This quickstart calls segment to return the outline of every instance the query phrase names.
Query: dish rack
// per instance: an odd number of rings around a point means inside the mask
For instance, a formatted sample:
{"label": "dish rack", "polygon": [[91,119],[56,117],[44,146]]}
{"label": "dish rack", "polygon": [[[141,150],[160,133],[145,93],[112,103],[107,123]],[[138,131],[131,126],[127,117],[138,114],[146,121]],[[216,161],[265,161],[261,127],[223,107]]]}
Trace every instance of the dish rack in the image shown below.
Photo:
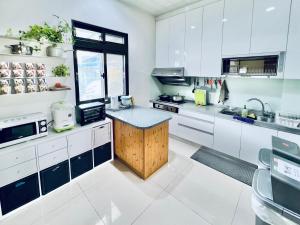
{"label": "dish rack", "polygon": [[293,114],[289,114],[277,113],[276,118],[276,123],[283,126],[292,128],[296,129],[300,129],[300,115]]}

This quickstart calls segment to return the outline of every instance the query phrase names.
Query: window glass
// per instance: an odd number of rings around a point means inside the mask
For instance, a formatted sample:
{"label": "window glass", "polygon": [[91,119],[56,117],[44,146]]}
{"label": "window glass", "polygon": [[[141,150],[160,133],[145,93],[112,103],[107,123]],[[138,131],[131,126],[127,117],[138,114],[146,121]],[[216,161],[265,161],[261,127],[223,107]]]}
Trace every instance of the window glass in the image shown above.
{"label": "window glass", "polygon": [[108,92],[108,96],[117,96],[124,95],[125,93],[125,56],[121,55],[113,54],[107,54],[107,74]]}
{"label": "window glass", "polygon": [[75,31],[76,37],[84,38],[94,40],[101,41],[103,40],[102,35],[102,33],[97,32],[84,29],[79,28],[75,28]]}
{"label": "window glass", "polygon": [[99,53],[86,51],[77,51],[76,54],[77,54],[78,74],[79,93],[79,97],[80,101],[85,101],[103,98],[105,97],[104,80],[102,76],[103,72],[103,53]]}
{"label": "window glass", "polygon": [[106,41],[111,42],[117,43],[120,44],[124,44],[124,39],[123,37],[107,34],[106,33],[105,39]]}

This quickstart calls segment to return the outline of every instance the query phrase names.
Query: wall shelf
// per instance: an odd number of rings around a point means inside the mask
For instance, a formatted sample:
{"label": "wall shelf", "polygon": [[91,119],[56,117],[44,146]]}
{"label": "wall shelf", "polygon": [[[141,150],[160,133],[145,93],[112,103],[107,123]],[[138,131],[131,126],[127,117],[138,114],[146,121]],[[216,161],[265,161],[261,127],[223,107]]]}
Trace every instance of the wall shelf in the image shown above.
{"label": "wall shelf", "polygon": [[[49,45],[58,44],[53,42],[47,41],[39,42],[39,41],[32,39],[20,39],[20,37],[10,36],[0,35],[0,39],[13,40],[21,42],[34,43],[41,45]],[[65,43],[60,43],[57,45],[72,47],[72,45],[70,42],[69,44]]]}
{"label": "wall shelf", "polygon": [[19,57],[34,58],[49,59],[65,60],[65,58],[63,57],[56,57],[46,56],[32,55],[28,55],[16,54],[4,53],[0,53],[0,56],[13,57]]}

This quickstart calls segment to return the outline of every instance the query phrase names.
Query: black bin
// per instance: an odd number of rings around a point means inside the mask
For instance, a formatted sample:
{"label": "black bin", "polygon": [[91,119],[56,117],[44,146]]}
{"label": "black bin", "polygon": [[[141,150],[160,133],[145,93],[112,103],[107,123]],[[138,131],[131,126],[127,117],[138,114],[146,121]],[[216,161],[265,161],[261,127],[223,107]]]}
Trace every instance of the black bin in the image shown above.
{"label": "black bin", "polygon": [[69,164],[68,160],[65,161],[51,167],[47,168],[40,172],[41,186],[43,196],[44,195],[50,192],[67,183],[70,181],[69,168]]}
{"label": "black bin", "polygon": [[2,187],[1,189],[0,187],[0,199],[1,203],[2,213],[4,215],[10,212],[15,209],[24,205],[39,197],[40,195],[39,189],[38,174],[36,173],[34,174],[29,176]]}
{"label": "black bin", "polygon": [[110,142],[106,144],[105,144],[94,149],[94,165],[97,166],[107,161],[112,159],[111,152],[111,142]]}
{"label": "black bin", "polygon": [[73,179],[79,176],[92,169],[93,168],[92,151],[91,149],[90,151],[86,152],[72,158],[71,157],[70,163],[71,161],[71,178]]}

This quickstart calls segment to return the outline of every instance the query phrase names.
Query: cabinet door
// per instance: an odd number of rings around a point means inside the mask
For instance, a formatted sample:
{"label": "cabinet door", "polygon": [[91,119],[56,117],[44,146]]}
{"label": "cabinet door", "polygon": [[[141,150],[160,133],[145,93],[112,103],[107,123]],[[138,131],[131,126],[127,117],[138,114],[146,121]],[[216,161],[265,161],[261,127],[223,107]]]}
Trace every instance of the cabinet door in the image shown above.
{"label": "cabinet door", "polygon": [[82,131],[68,136],[68,149],[70,157],[71,158],[80,154],[88,151],[92,149],[92,131],[91,129],[87,129],[89,130]]}
{"label": "cabinet door", "polygon": [[252,20],[253,4],[253,0],[225,0],[223,26],[223,40],[222,55],[237,55],[248,54],[250,50],[251,30]]}
{"label": "cabinet door", "polygon": [[279,131],[278,133],[278,137],[284,139],[295,143],[300,146],[300,135],[293,134],[285,132],[283,132]]}
{"label": "cabinet door", "polygon": [[168,67],[169,65],[169,19],[165,19],[156,22],[156,67],[161,68]]}
{"label": "cabinet door", "polygon": [[299,65],[300,49],[300,22],[299,24],[300,18],[300,1],[293,1],[292,3],[291,14],[289,31],[286,60],[284,78],[287,79],[300,79],[300,69]]}
{"label": "cabinet door", "polygon": [[186,21],[185,44],[185,62],[186,76],[200,76],[201,72],[201,61],[202,39],[202,25],[203,8],[198,9],[187,12],[186,17]]}
{"label": "cabinet door", "polygon": [[169,44],[170,44],[169,49],[169,66],[172,67],[184,67],[185,58],[184,55],[185,48],[184,44],[185,32],[185,14],[180,14],[170,18],[170,25]]}
{"label": "cabinet door", "polygon": [[240,154],[240,158],[245,161],[249,162],[253,164],[258,164],[258,158],[259,152],[261,148],[267,148],[272,149],[272,136],[277,136],[277,131],[275,130],[264,128],[246,124],[243,124],[242,128],[241,149]]}
{"label": "cabinet door", "polygon": [[111,142],[111,136],[110,127],[110,123],[109,123],[107,124],[106,124],[93,128],[94,136],[94,142],[93,147],[96,148],[105,144],[109,142]]}
{"label": "cabinet door", "polygon": [[241,123],[220,118],[216,118],[215,120],[214,137],[214,149],[221,152],[238,158],[239,156],[240,149],[241,131]]}
{"label": "cabinet door", "polygon": [[281,51],[286,51],[287,38],[289,21],[290,8],[291,0],[267,0],[269,1],[261,0],[254,0],[253,19],[252,31],[251,44],[251,53],[263,53]]}
{"label": "cabinet door", "polygon": [[223,7],[223,1],[219,1],[221,2],[214,3],[205,7],[203,13],[203,26],[202,45],[202,49],[201,72],[201,76],[206,77],[217,77],[221,76],[221,59],[222,37],[222,29]]}

